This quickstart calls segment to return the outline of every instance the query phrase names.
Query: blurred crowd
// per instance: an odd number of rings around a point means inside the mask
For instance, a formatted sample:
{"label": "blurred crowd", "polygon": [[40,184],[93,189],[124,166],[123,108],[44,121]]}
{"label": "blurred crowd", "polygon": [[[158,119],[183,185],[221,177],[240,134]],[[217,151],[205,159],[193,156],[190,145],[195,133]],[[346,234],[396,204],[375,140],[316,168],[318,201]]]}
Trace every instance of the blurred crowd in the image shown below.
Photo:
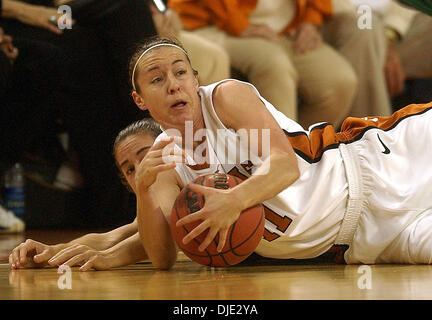
{"label": "blurred crowd", "polygon": [[[66,192],[85,189],[87,206],[79,218],[87,227],[109,227],[129,221],[135,210],[127,211],[121,197],[129,198],[118,178],[111,152],[114,137],[123,127],[145,116],[133,103],[128,72],[128,61],[136,46],[145,38],[156,35],[176,38],[184,45],[198,74],[202,86],[227,78],[236,78],[253,83],[264,98],[289,117],[307,128],[312,124],[326,120],[338,128],[346,117],[385,116],[406,104],[432,101],[432,17],[389,0],[173,0],[156,2],[147,0],[0,0],[0,175],[17,161],[23,163],[27,178]],[[69,27],[61,28],[66,12],[57,9],[62,5],[69,5],[72,15]]]}

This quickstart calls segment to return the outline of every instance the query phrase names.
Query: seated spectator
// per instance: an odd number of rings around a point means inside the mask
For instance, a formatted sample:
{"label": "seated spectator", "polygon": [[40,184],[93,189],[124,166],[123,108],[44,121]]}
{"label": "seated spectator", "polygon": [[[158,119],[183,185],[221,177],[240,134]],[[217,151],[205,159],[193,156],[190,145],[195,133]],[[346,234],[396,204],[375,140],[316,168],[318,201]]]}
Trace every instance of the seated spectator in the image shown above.
{"label": "seated spectator", "polygon": [[381,22],[377,19],[372,19],[373,23],[373,28],[359,26],[361,15],[356,9],[350,0],[332,0],[333,9],[331,18],[324,23],[322,29],[324,38],[341,54],[348,60],[355,71],[358,81],[357,93],[348,116],[361,117],[376,114],[389,116],[392,112],[391,108],[390,99],[386,89],[386,83],[383,71],[386,51],[384,35],[379,31]]}
{"label": "seated spectator", "polygon": [[[432,50],[432,36],[430,31],[432,27],[432,17],[413,9],[400,5],[396,1],[386,0],[374,1],[356,0],[352,0],[355,5],[365,4],[370,6],[382,23],[382,28],[378,29],[385,36],[386,46],[386,55],[384,71],[388,92],[391,98],[395,98],[403,94],[411,94],[404,91],[408,80],[432,78],[432,57],[430,53]],[[410,102],[416,102],[416,99],[411,99]],[[428,100],[430,96],[423,98]]]}
{"label": "seated spectator", "polygon": [[386,66],[385,70],[389,92],[392,97],[398,94],[402,93],[405,79],[414,79],[432,77],[432,57],[430,53],[432,50],[432,37],[431,33],[432,23],[432,18],[422,13],[401,6],[392,1],[383,16],[386,37],[388,41],[388,49]]}
{"label": "seated spectator", "polygon": [[[338,126],[350,110],[356,90],[356,78],[350,63],[323,40],[320,32],[323,22],[331,16],[331,1],[263,1],[222,1],[172,0],[167,3],[179,14],[186,28],[224,47],[228,53],[233,67],[242,73],[258,88],[265,98],[291,119],[297,120],[306,127],[315,122],[325,120]],[[298,110],[297,93],[301,102]]]}

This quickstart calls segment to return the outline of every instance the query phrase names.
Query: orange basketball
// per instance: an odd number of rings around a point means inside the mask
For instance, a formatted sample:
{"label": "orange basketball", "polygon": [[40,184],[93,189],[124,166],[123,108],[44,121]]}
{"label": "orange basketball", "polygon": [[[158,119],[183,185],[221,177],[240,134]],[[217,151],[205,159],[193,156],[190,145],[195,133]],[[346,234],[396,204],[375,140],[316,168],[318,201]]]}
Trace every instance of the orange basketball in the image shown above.
{"label": "orange basketball", "polygon": [[202,222],[198,221],[184,225],[180,227],[176,227],[176,222],[183,217],[189,214],[199,211],[204,205],[204,196],[193,191],[188,186],[191,184],[199,184],[204,186],[222,189],[228,189],[241,183],[241,180],[233,176],[221,173],[215,173],[199,177],[183,188],[176,200],[172,209],[170,226],[172,234],[180,249],[190,258],[196,262],[203,265],[215,267],[225,267],[235,265],[246,259],[255,250],[263,236],[265,219],[264,207],[260,204],[242,211],[237,221],[230,227],[225,245],[221,252],[217,252],[218,240],[218,234],[213,241],[204,251],[201,252],[197,249],[207,236],[208,230],[206,230],[186,245],[182,243],[182,239],[192,230]]}

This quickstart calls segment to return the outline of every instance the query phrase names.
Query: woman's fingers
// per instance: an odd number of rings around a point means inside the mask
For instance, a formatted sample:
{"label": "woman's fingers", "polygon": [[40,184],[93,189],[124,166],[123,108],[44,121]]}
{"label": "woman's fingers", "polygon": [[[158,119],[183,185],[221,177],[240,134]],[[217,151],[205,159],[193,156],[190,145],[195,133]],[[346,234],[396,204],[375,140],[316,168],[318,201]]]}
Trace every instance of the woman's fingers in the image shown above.
{"label": "woman's fingers", "polygon": [[229,228],[220,229],[215,227],[210,229],[209,228],[207,223],[203,222],[198,226],[188,233],[183,239],[183,244],[187,244],[206,230],[209,229],[209,232],[203,241],[198,248],[199,251],[204,251],[211,243],[215,239],[217,234],[219,233],[219,239],[217,245],[217,251],[220,252],[222,251],[225,245],[228,232]]}
{"label": "woman's fingers", "polygon": [[49,22],[42,23],[41,27],[42,27],[51,32],[55,34],[60,35],[64,32],[63,31],[57,27],[57,26],[53,24],[48,21]]}
{"label": "woman's fingers", "polygon": [[159,141],[152,146],[146,155],[138,165],[136,169],[135,180],[136,185],[139,189],[144,190],[150,187],[157,180],[157,176],[160,172],[173,169],[177,163],[185,162],[184,152],[179,148],[175,148],[176,137],[171,137],[167,140],[163,140]]}
{"label": "woman's fingers", "polygon": [[202,210],[200,210],[193,213],[189,214],[184,217],[180,219],[176,222],[176,227],[180,227],[195,221],[204,219],[203,218],[203,214]]}
{"label": "woman's fingers", "polygon": [[224,228],[226,229],[221,229],[219,232],[219,242],[217,247],[217,251],[220,252],[222,251],[225,245],[229,229],[230,228]]}
{"label": "woman's fingers", "polygon": [[[22,243],[12,250],[11,254],[9,256],[9,263],[12,269],[24,268],[29,267],[33,267],[40,263],[44,262],[43,257],[45,255],[50,255],[50,246],[45,245],[39,242],[35,241],[31,239],[27,239],[26,241]],[[39,261],[33,258],[38,255],[42,255]]]}
{"label": "woman's fingers", "polygon": [[10,255],[10,259],[11,261],[10,263],[11,267],[16,268],[19,266],[19,249],[21,248],[22,244],[21,245],[14,249],[13,250]]}
{"label": "woman's fingers", "polygon": [[52,257],[52,254],[48,248],[46,248],[43,252],[34,256],[33,259],[34,262],[39,264],[45,262]]}
{"label": "woman's fingers", "polygon": [[215,192],[215,188],[213,188],[201,185],[196,183],[193,183],[188,186],[190,190],[191,190],[194,192],[199,193],[205,196],[206,195],[208,195],[217,192],[216,190]]}
{"label": "woman's fingers", "polygon": [[186,158],[185,153],[182,148],[176,147],[174,143],[176,141],[176,137],[171,137],[167,140],[163,140],[159,141],[152,146],[148,152],[145,158],[146,160],[155,159],[163,159],[165,163],[175,161],[179,162],[184,160]]}
{"label": "woman's fingers", "polygon": [[82,253],[74,256],[69,259],[60,265],[65,265],[71,267],[76,266],[80,266],[84,264],[89,258],[93,254],[89,251]]}
{"label": "woman's fingers", "polygon": [[96,262],[97,258],[97,256],[95,256],[91,258],[81,266],[79,270],[83,272],[87,271],[93,268]]}
{"label": "woman's fingers", "polygon": [[29,249],[31,250],[34,248],[28,248],[28,246],[24,245],[19,249],[19,259],[16,261],[18,265],[23,264],[26,262],[27,257],[27,253]]}
{"label": "woman's fingers", "polygon": [[163,139],[156,142],[151,148],[151,150],[156,150],[164,148],[170,144],[174,144],[173,145],[176,143],[181,142],[181,137],[171,136],[166,139]]}
{"label": "woman's fingers", "polygon": [[15,269],[17,268],[15,262],[14,257],[13,259],[13,255],[12,252],[9,256],[9,264],[11,268],[11,269]]}
{"label": "woman's fingers", "polygon": [[204,251],[210,244],[216,236],[218,232],[218,229],[214,228],[211,228],[208,233],[206,237],[203,242],[202,242],[198,248],[199,251]]}
{"label": "woman's fingers", "polygon": [[62,250],[52,257],[48,262],[51,266],[60,265],[64,263],[66,261],[75,256],[84,252],[88,251],[89,249],[87,246],[83,245],[76,245]]}
{"label": "woman's fingers", "polygon": [[[209,228],[209,224],[205,221],[204,221],[188,233],[182,240],[183,244],[187,244],[203,232],[207,229]],[[188,215],[191,216],[193,215]]]}

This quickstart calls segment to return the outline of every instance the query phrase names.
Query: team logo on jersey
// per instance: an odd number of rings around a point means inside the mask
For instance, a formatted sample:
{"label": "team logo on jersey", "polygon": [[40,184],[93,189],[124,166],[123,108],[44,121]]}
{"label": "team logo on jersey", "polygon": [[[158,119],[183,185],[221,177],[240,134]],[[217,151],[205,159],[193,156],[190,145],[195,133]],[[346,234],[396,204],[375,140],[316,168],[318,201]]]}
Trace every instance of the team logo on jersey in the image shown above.
{"label": "team logo on jersey", "polygon": [[390,154],[391,151],[390,150],[384,143],[381,139],[378,133],[377,134],[378,139],[384,148],[384,151],[381,152],[385,154]]}

